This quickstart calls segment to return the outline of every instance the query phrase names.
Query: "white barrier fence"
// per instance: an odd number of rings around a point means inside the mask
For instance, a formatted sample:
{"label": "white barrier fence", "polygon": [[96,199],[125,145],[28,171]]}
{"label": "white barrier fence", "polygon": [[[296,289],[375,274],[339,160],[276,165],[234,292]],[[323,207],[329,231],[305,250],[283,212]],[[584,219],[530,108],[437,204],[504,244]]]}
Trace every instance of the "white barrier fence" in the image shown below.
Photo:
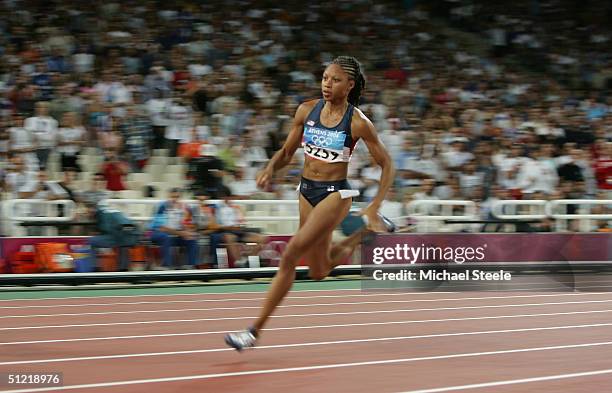
{"label": "white barrier fence", "polygon": [[[477,206],[475,202],[462,200],[413,200],[407,206],[407,215],[399,218],[402,219],[412,219],[416,221],[416,226],[417,232],[438,232],[442,231],[446,228],[443,224],[445,220],[474,220],[478,218]],[[447,228],[452,231],[452,227]]]}
{"label": "white barrier fence", "polygon": [[[29,232],[19,224],[27,222],[35,223],[44,221],[54,223],[68,222],[74,220],[76,216],[77,206],[73,200],[56,200],[50,201],[34,199],[12,199],[4,201],[0,205],[2,221],[2,234],[8,236],[14,236],[25,235]],[[50,236],[57,235],[57,230],[52,227],[36,227],[38,228],[30,232],[39,235],[45,235]]]}
{"label": "white barrier fence", "polygon": [[546,208],[548,201],[544,200],[500,200],[492,202],[491,206],[491,212],[497,219],[518,220],[540,220],[547,217]]}
{"label": "white barrier fence", "polygon": [[[491,212],[497,219],[512,220],[539,220],[548,218],[555,220],[555,230],[562,231],[568,229],[568,221],[579,220],[579,229],[586,232],[594,230],[599,220],[612,220],[612,200],[500,200],[491,203]],[[77,205],[73,201],[67,200],[50,201],[30,199],[13,199],[1,203],[3,234],[7,236],[19,236],[28,233],[20,223],[33,222],[46,222],[51,224],[71,221],[78,217]],[[406,205],[407,216],[391,217],[397,224],[408,219],[415,221],[417,232],[457,231],[458,226],[453,224],[445,225],[445,222],[456,220],[476,220],[483,219],[479,205],[472,201],[458,200],[415,200]],[[245,208],[247,225],[262,228],[266,233],[285,234],[293,233],[299,225],[298,200],[236,200],[232,202]],[[154,199],[110,199],[105,202],[110,206],[122,211],[131,219],[141,222],[146,222],[153,218],[155,207],[164,200]],[[57,231],[51,227],[45,227],[44,235],[56,235]],[[185,200],[184,202],[196,204],[196,200]]]}
{"label": "white barrier fence", "polygon": [[[57,235],[57,229],[51,226],[39,227],[35,229],[28,230],[20,223],[39,223],[46,222],[50,224],[72,221],[79,218],[77,206],[72,200],[60,200],[50,201],[34,199],[14,199],[1,202],[2,218],[2,233],[7,236],[23,236],[29,234],[52,236]],[[298,200],[236,200],[231,203],[243,206],[246,214],[245,218],[249,226],[262,228],[269,233],[293,233],[298,228],[299,222]],[[165,200],[159,199],[109,199],[104,202],[110,207],[124,212],[129,218],[135,221],[145,223],[151,220],[155,213],[156,207]],[[198,204],[198,200],[183,200],[183,202],[194,205]],[[218,202],[211,199],[210,203]]]}

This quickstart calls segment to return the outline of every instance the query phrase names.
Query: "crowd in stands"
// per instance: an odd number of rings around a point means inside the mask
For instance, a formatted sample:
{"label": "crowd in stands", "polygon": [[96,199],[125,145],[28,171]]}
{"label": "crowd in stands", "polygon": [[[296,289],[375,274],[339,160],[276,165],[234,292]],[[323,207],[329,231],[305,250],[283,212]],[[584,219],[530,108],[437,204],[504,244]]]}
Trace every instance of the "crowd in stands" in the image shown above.
{"label": "crowd in stands", "polygon": [[[282,144],[291,127],[297,105],[304,100],[320,97],[320,79],[324,65],[338,55],[349,54],[362,61],[368,83],[359,108],[374,122],[397,167],[397,180],[384,208],[389,216],[400,216],[406,203],[414,199],[466,199],[480,202],[484,216],[489,202],[495,199],[528,199],[597,198],[612,199],[612,69],[609,26],[596,10],[610,12],[610,6],[595,0],[576,22],[563,1],[473,2],[350,1],[295,3],[272,6],[267,1],[148,2],[130,1],[83,4],[78,1],[31,1],[7,0],[0,2],[0,163],[3,192],[9,198],[77,199],[96,202],[129,188],[130,175],[149,172],[156,151],[170,157],[164,162],[187,167],[180,180],[182,188],[216,197],[227,186],[233,198],[294,199],[303,156],[298,154],[269,190],[256,189],[255,173]],[[360,143],[350,165],[350,183],[361,191],[362,202],[375,196],[380,172]],[[475,51],[452,35],[452,27],[470,31],[491,49],[485,53]],[[83,171],[84,154],[105,158],[95,170]],[[516,54],[531,59],[518,67],[505,61]],[[139,183],[140,198],[146,196]]]}

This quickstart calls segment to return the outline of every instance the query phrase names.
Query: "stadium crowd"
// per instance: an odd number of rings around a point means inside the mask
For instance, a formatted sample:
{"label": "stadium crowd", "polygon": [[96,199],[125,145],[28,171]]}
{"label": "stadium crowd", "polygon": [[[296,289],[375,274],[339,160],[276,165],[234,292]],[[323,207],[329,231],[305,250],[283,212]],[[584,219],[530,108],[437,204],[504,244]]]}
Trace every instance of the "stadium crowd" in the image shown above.
{"label": "stadium crowd", "polygon": [[[154,152],[163,150],[171,163],[188,167],[182,183],[185,189],[202,190],[213,197],[226,185],[235,198],[294,199],[302,156],[296,153],[295,164],[280,173],[272,189],[256,190],[254,177],[258,169],[283,143],[299,102],[320,96],[320,77],[325,64],[341,53],[356,56],[363,64],[368,82],[360,108],[373,120],[398,169],[395,185],[384,208],[389,216],[402,216],[407,202],[416,199],[466,199],[480,202],[484,218],[490,201],[497,199],[528,199],[597,198],[612,199],[612,69],[609,26],[600,23],[577,30],[551,28],[563,14],[543,12],[549,8],[563,9],[564,0],[533,1],[541,7],[534,12],[523,10],[520,1],[497,8],[488,3],[472,2],[472,8],[442,1],[421,5],[417,2],[367,1],[310,2],[308,7],[287,2],[282,9],[264,1],[184,2],[128,1],[91,4],[85,9],[79,1],[33,1],[3,0],[0,9],[0,162],[3,192],[7,198],[65,198],[98,201],[129,187],[129,174],[148,172]],[[379,172],[360,143],[350,164],[350,180],[366,201],[376,193]],[[476,32],[490,51],[479,53],[452,35],[455,27]],[[96,171],[81,171],[84,151],[106,158]],[[533,60],[516,67],[506,61],[510,56],[526,55]],[[446,19],[435,18],[441,5],[446,7]],[[50,163],[50,156],[60,159],[57,172]],[[88,184],[86,189],[72,185],[75,179]],[[482,19],[483,12],[496,17]]]}

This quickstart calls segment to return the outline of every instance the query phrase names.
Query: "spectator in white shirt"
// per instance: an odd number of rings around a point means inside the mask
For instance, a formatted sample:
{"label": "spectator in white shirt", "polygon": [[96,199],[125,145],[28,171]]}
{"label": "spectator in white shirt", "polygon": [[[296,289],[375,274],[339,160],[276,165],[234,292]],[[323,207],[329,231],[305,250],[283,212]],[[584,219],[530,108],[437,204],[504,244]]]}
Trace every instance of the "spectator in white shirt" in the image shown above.
{"label": "spectator in white shirt", "polygon": [[509,152],[502,152],[498,153],[493,156],[493,162],[498,169],[498,181],[501,186],[506,189],[516,189],[516,177],[523,164],[528,158],[523,155],[523,147],[519,144],[513,144],[510,148]]}
{"label": "spectator in white shirt", "polygon": [[465,164],[464,168],[464,172],[459,175],[459,180],[461,191],[463,196],[469,199],[473,198],[475,195],[475,189],[483,185],[483,177],[484,177],[482,172],[476,172],[477,164],[476,166],[476,161],[472,160]]}
{"label": "spectator in white shirt", "polygon": [[58,122],[53,118],[49,116],[49,104],[45,101],[41,101],[36,104],[36,116],[25,119],[25,127],[32,135],[36,144],[36,154],[41,168],[46,169],[48,158],[51,151],[56,147],[56,143],[58,128]]}
{"label": "spectator in white shirt", "polygon": [[62,126],[58,131],[58,150],[61,155],[61,164],[62,170],[66,170],[68,168],[74,168],[79,170],[78,157],[82,147],[85,143],[85,138],[86,132],[84,128],[80,123],[78,115],[73,112],[69,112],[63,115]]}
{"label": "spectator in white shirt", "polygon": [[11,198],[15,199],[18,198],[23,198],[27,195],[25,193],[34,188],[37,180],[37,175],[35,171],[28,170],[25,164],[24,159],[21,155],[13,155],[10,159],[5,180],[7,191],[11,194]]}
{"label": "spectator in white shirt", "polygon": [[254,197],[259,191],[256,182],[254,178],[246,178],[245,176],[246,166],[236,166],[234,173],[234,178],[229,185],[232,194],[242,199],[243,198],[248,199]]}
{"label": "spectator in white shirt", "polygon": [[95,55],[87,52],[88,51],[85,45],[81,45],[77,53],[72,56],[72,60],[74,69],[77,73],[87,73],[92,71],[95,59]]}
{"label": "spectator in white shirt", "polygon": [[157,89],[153,91],[153,97],[146,102],[145,105],[153,127],[153,134],[154,138],[153,145],[154,149],[166,148],[165,137],[166,129],[170,122],[169,116],[172,100],[168,98],[163,98],[163,90]]}
{"label": "spectator in white shirt", "polygon": [[400,118],[391,118],[387,120],[390,125],[390,128],[385,130],[380,134],[380,138],[384,145],[385,145],[395,164],[398,168],[401,164],[401,158],[402,148],[404,145],[404,131],[399,130],[400,122]]}
{"label": "spectator in white shirt", "polygon": [[10,138],[9,151],[12,154],[20,155],[23,159],[26,166],[30,171],[37,171],[39,167],[38,159],[35,153],[36,149],[36,141],[32,133],[24,127],[24,117],[20,114],[15,114],[13,117],[13,126],[8,130]]}
{"label": "spectator in white shirt", "polygon": [[452,143],[450,150],[444,153],[442,153],[442,157],[445,161],[446,165],[449,169],[457,168],[462,166],[474,158],[473,154],[467,151],[467,138],[456,138]]}
{"label": "spectator in white shirt", "polygon": [[240,207],[232,202],[231,190],[224,186],[219,193],[220,200],[215,207],[215,219],[218,226],[216,232],[211,235],[211,243],[216,246],[225,240],[229,257],[239,265],[245,262],[242,258],[240,244],[252,243],[256,244],[256,248],[252,253],[257,254],[267,239],[256,230],[246,227],[244,215]]}
{"label": "spectator in white shirt", "polygon": [[435,180],[431,178],[427,178],[422,181],[419,191],[415,192],[412,196],[413,200],[435,200],[439,199],[434,192],[435,184]]}
{"label": "spectator in white shirt", "polygon": [[172,157],[177,157],[178,146],[181,141],[189,141],[191,137],[193,125],[193,118],[191,108],[181,99],[175,99],[173,104],[169,107],[169,124],[165,130],[166,147],[170,150],[169,153]]}

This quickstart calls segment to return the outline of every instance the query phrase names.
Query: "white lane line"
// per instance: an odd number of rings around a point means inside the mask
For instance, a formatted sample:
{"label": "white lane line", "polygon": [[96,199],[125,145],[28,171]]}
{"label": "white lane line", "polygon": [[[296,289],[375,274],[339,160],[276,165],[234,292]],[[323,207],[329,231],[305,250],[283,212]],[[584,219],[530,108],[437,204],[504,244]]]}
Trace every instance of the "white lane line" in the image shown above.
{"label": "white lane line", "polygon": [[[565,294],[525,295],[478,297],[448,298],[426,299],[393,300],[375,301],[352,302],[313,303],[290,305],[279,305],[278,308],[297,308],[314,307],[337,306],[349,306],[379,304],[400,304],[411,303],[432,302],[478,300],[499,300],[524,298],[547,297],[576,296],[591,295],[582,293],[567,293]],[[0,316],[0,319],[31,318],[54,317],[90,316],[94,315],[127,314],[133,314],[142,313],[146,314],[165,313],[218,311],[261,309],[260,305],[254,306],[226,307],[198,308],[169,309],[153,310],[137,310],[115,311],[75,313],[43,314],[11,315]],[[597,293],[601,295],[609,295],[606,293]],[[612,299],[607,300],[612,302]]]}
{"label": "white lane line", "polygon": [[[265,299],[265,297],[259,297],[255,298],[237,298],[182,300],[154,301],[128,302],[104,303],[61,304],[47,305],[10,306],[0,306],[0,309],[16,309],[39,308],[75,307],[87,307],[106,306],[129,305],[156,304],[181,303],[193,303],[247,301],[260,301]],[[297,296],[288,296],[284,298],[288,300],[299,299],[333,298],[373,297],[380,296],[406,296],[410,293],[405,292],[403,293],[366,294],[329,295]],[[455,293],[457,292],[429,292],[432,294],[444,294]],[[426,295],[429,293],[414,293],[410,295]],[[596,292],[600,293],[604,292]]]}
{"label": "white lane line", "polygon": [[[544,327],[513,329],[462,332],[421,335],[399,336],[359,339],[315,342],[271,345],[258,346],[257,350],[302,347],[365,343],[388,341],[411,340],[417,339],[450,337],[495,334],[558,330],[575,329],[599,327],[612,326],[612,322],[595,324]],[[159,356],[168,356],[193,354],[234,351],[232,348],[215,348],[211,349],[191,350],[180,351],[108,355],[83,357],[43,359],[0,362],[0,366],[17,365],[26,365],[48,363],[117,359],[146,357]]]}
{"label": "white lane line", "polygon": [[[377,310],[378,311],[363,311],[345,312],[323,313],[297,314],[273,315],[269,318],[295,318],[319,316],[357,315],[411,312],[459,310],[499,308],[514,307],[524,307],[558,305],[578,304],[599,303],[611,303],[612,299],[608,300],[601,300],[583,301],[535,303],[494,305],[474,306],[450,307],[411,309]],[[239,317],[205,318],[170,320],[144,321],[124,322],[60,325],[30,326],[8,327],[0,328],[0,331],[34,329],[62,328],[79,327],[104,326],[134,325],[147,324],[187,322],[239,320],[253,319],[257,316],[241,316]]]}
{"label": "white lane line", "polygon": [[[162,297],[185,296],[221,295],[236,294],[259,294],[266,293],[266,290],[260,291],[217,292],[187,293],[149,294],[119,295],[84,296],[64,297],[31,298],[7,299],[0,299],[0,302],[23,301],[57,300],[75,299],[110,298],[125,298],[148,297]],[[294,290],[297,292],[327,292],[350,291],[361,291],[361,288],[342,288],[340,289],[323,289],[319,290],[315,289],[309,290]],[[91,289],[90,291],[98,291],[101,289]],[[123,287],[116,290],[125,290]]]}
{"label": "white lane line", "polygon": [[475,389],[508,385],[517,384],[538,382],[556,380],[594,376],[612,373],[612,369],[605,369],[603,370],[598,370],[583,372],[553,375],[520,379],[497,381],[474,384],[453,386],[437,388],[407,391],[402,393],[437,393],[462,390]]}
{"label": "white lane line", "polygon": [[[566,315],[599,314],[612,312],[612,308],[605,310],[583,311],[551,313],[509,315],[457,318],[417,320],[380,322],[339,324],[323,325],[313,325],[289,327],[266,328],[262,331],[281,331],[292,330],[315,329],[353,327],[376,326],[445,322],[454,322],[480,320],[509,319],[512,318],[525,318]],[[0,342],[0,345],[10,345],[39,344],[91,341],[156,338],[206,335],[225,334],[236,330],[223,330],[221,331],[209,331],[197,332],[175,333],[123,336],[64,339],[29,341],[5,342]]]}
{"label": "white lane line", "polygon": [[[36,298],[24,298],[0,299],[0,303],[5,302],[43,301],[52,300],[89,299],[107,299],[150,297],[163,297],[188,296],[228,295],[229,293],[234,294],[261,294],[266,293],[267,289],[260,291],[245,291],[189,293],[146,294],[122,295],[105,295],[83,296],[54,297]],[[345,292],[366,291],[378,294],[395,294],[396,291],[391,292],[380,289],[348,288],[341,288],[337,289],[296,289],[295,292],[320,292],[324,293],[329,292]],[[532,289],[537,290],[556,289],[554,288],[539,288],[524,288],[505,290],[499,290],[499,292],[509,291],[507,292],[526,290]],[[579,281],[580,284],[589,283],[607,283],[607,280],[599,280],[595,281],[589,281],[585,282]],[[457,293],[463,291],[440,291],[438,292],[426,292],[429,293]],[[420,292],[402,292],[402,294],[417,294]],[[545,285],[545,283],[534,283],[534,285]],[[98,289],[91,289],[90,291],[101,291]],[[117,290],[125,290],[123,287]],[[0,291],[0,296],[3,294]]]}
{"label": "white lane line", "polygon": [[[265,299],[265,297],[259,297],[255,298],[203,299],[189,300],[148,301],[132,302],[100,303],[65,304],[43,305],[11,306],[0,306],[0,309],[17,309],[42,308],[79,307],[115,306],[124,305],[167,304],[172,303],[195,303],[218,302],[249,301],[260,301]],[[417,292],[413,293],[407,292],[401,292],[403,293],[363,294],[333,295],[295,296],[289,296],[285,297],[286,300],[303,299],[332,298],[347,298],[389,296],[422,296],[432,294],[453,294],[462,292]],[[580,293],[567,293],[524,295],[521,297],[570,296],[593,295],[604,295],[610,292],[582,292]],[[498,297],[482,297],[491,299],[500,298],[512,298],[522,296],[500,296]],[[453,300],[451,299],[427,299],[423,301]],[[481,299],[479,298],[467,298],[468,299]],[[546,290],[552,288],[542,288]],[[465,298],[458,298],[459,299],[467,299]]]}
{"label": "white lane line", "polygon": [[212,379],[238,376],[271,374],[306,371],[378,365],[406,363],[411,362],[473,357],[544,351],[583,348],[612,345],[612,341],[606,342],[597,342],[591,343],[541,347],[533,347],[494,351],[480,352],[456,353],[452,354],[383,360],[346,363],[337,363],[309,366],[285,368],[233,372],[225,373],[193,375],[174,377],[106,382],[90,384],[72,385],[61,387],[53,387],[12,390],[1,392],[0,393],[34,393],[50,391],[67,390],[75,390],[102,387],[122,386],[140,384]]}

